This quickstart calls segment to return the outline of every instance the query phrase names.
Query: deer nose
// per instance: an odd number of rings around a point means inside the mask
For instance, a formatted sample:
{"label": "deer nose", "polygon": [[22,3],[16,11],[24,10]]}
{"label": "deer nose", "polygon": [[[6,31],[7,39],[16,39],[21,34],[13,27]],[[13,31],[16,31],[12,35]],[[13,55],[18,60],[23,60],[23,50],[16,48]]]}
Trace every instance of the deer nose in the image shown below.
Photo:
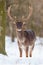
{"label": "deer nose", "polygon": [[17,26],[18,29],[21,29],[23,27],[21,26]]}
{"label": "deer nose", "polygon": [[17,22],[16,25],[18,29],[21,29],[22,27],[22,22]]}

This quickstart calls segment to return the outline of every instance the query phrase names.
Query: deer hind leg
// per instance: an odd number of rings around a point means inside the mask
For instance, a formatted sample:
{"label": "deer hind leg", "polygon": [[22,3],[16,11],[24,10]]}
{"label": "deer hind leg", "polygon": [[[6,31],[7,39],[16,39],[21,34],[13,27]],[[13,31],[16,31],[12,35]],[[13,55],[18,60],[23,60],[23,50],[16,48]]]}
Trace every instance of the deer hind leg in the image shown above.
{"label": "deer hind leg", "polygon": [[12,42],[14,42],[14,25],[12,25],[12,35],[11,33],[12,37]]}
{"label": "deer hind leg", "polygon": [[32,46],[29,46],[29,56],[32,57]]}
{"label": "deer hind leg", "polygon": [[26,57],[28,57],[28,46],[26,49]]}
{"label": "deer hind leg", "polygon": [[12,30],[12,42],[14,42],[14,32]]}
{"label": "deer hind leg", "polygon": [[34,45],[30,46],[29,47],[29,56],[32,57],[32,51],[34,47]]}

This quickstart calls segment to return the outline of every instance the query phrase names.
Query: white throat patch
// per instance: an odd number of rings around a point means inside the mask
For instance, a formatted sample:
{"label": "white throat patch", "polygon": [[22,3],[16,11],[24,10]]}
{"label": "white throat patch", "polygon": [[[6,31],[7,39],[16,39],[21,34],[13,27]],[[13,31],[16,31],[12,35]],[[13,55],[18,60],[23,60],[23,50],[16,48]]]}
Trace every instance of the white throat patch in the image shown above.
{"label": "white throat patch", "polygon": [[17,29],[17,31],[21,31],[23,29]]}

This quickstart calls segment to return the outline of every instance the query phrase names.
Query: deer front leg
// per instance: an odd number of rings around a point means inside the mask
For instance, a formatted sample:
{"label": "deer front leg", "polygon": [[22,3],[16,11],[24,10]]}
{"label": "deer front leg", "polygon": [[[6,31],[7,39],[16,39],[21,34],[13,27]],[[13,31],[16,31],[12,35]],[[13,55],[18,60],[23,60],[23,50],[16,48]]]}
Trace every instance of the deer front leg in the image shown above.
{"label": "deer front leg", "polygon": [[20,57],[22,57],[22,49],[20,48],[20,44],[18,40],[18,44],[20,53]]}
{"label": "deer front leg", "polygon": [[26,49],[26,57],[28,57],[28,46]]}
{"label": "deer front leg", "polygon": [[30,52],[30,57],[32,57],[32,49]]}
{"label": "deer front leg", "polygon": [[22,56],[22,50],[19,46],[20,56],[21,58]]}

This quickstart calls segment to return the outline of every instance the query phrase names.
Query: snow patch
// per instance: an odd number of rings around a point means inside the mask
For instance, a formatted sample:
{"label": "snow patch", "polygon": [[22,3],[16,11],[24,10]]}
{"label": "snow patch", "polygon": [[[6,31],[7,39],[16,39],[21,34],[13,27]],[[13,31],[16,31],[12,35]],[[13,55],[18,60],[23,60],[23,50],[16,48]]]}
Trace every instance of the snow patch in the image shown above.
{"label": "snow patch", "polygon": [[36,38],[35,46],[33,50],[32,57],[30,58],[31,57],[26,58],[25,56],[25,52],[23,50],[23,57],[21,59],[19,56],[19,50],[17,42],[17,41],[16,37],[14,42],[12,42],[10,37],[6,36],[5,39],[5,48],[8,56],[6,56],[2,54],[0,54],[0,65],[27,65],[25,64],[30,65],[43,65],[43,38],[37,37]]}

